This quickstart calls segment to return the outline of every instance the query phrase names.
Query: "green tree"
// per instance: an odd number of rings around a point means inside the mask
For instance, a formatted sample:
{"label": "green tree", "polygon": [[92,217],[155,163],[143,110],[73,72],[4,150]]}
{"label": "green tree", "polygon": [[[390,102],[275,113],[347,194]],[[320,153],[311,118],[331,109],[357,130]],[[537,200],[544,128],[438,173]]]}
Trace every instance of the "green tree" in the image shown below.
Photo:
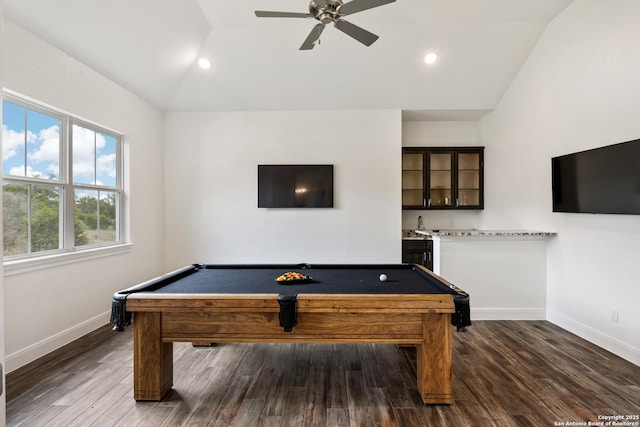
{"label": "green tree", "polygon": [[45,185],[32,185],[31,198],[31,252],[37,252],[58,249],[60,245],[60,192],[58,187]]}
{"label": "green tree", "polygon": [[3,185],[3,236],[4,256],[22,254],[27,253],[28,231],[28,218],[27,214],[28,198],[28,185],[24,184],[14,184],[8,183]]}

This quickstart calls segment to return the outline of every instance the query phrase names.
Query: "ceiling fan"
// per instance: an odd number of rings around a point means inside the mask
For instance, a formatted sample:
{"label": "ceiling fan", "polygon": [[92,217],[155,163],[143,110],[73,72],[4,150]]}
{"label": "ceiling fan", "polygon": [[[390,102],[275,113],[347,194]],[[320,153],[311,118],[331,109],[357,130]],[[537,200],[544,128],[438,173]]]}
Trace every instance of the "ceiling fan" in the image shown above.
{"label": "ceiling fan", "polygon": [[314,18],[321,22],[314,26],[310,33],[301,46],[299,50],[308,50],[312,49],[318,41],[326,25],[333,22],[334,26],[339,30],[350,36],[368,47],[377,40],[378,36],[341,18],[345,16],[394,2],[396,0],[353,0],[345,3],[341,0],[311,0],[309,4],[309,13],[266,11],[255,11],[256,17],[295,18]]}

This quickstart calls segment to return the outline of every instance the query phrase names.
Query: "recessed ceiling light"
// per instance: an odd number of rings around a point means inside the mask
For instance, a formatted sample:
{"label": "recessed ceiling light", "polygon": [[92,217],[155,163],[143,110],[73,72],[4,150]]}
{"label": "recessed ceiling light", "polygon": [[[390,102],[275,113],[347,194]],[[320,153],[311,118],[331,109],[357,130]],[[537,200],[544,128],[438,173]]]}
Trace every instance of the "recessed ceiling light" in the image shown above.
{"label": "recessed ceiling light", "polygon": [[438,57],[438,55],[434,52],[429,52],[424,58],[424,62],[427,64],[433,64],[437,61]]}
{"label": "recessed ceiling light", "polygon": [[211,66],[211,62],[209,59],[202,57],[198,59],[198,65],[203,69],[209,69]]}

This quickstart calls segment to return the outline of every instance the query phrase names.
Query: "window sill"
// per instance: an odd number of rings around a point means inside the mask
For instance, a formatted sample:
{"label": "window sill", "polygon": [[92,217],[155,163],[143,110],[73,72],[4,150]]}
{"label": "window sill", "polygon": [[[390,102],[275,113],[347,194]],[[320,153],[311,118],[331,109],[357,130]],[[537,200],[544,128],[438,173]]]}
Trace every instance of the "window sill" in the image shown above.
{"label": "window sill", "polygon": [[33,258],[8,261],[4,261],[4,277],[26,273],[70,264],[82,261],[86,261],[111,256],[123,254],[130,252],[134,243],[125,243],[116,245],[99,247],[90,249],[56,254]]}

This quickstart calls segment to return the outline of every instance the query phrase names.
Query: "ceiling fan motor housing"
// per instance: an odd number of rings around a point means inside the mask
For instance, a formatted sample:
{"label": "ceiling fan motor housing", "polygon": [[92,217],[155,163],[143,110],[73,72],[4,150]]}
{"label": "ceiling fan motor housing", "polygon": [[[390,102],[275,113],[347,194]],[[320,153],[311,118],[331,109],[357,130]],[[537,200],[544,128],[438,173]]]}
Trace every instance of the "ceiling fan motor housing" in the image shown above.
{"label": "ceiling fan motor housing", "polygon": [[325,24],[332,22],[339,18],[338,8],[343,4],[343,0],[326,0],[326,7],[321,7],[312,0],[311,0],[309,4],[309,11],[312,16],[316,19]]}

